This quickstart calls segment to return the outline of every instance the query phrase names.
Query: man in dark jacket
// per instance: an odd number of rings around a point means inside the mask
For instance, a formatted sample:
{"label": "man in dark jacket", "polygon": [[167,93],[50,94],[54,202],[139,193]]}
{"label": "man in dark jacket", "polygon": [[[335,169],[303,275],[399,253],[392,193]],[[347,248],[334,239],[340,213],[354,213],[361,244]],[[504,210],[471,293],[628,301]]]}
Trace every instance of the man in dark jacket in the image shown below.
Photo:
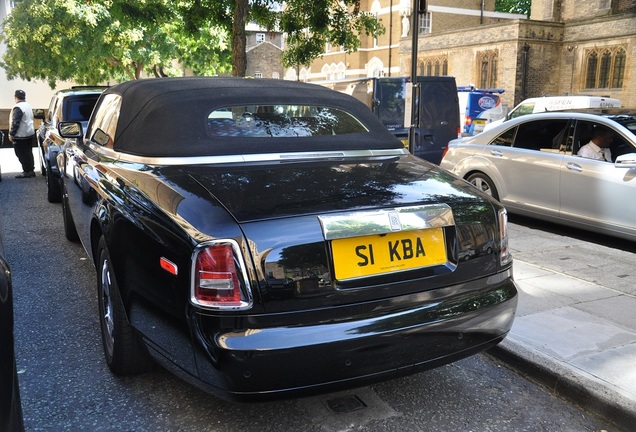
{"label": "man in dark jacket", "polygon": [[26,93],[22,90],[16,90],[14,95],[16,104],[11,112],[9,122],[10,127],[9,134],[9,141],[13,143],[15,153],[19,160],[22,166],[23,172],[15,177],[22,178],[35,177],[34,168],[34,161],[32,149],[33,141],[35,134],[33,119],[33,111],[30,105],[26,101]]}

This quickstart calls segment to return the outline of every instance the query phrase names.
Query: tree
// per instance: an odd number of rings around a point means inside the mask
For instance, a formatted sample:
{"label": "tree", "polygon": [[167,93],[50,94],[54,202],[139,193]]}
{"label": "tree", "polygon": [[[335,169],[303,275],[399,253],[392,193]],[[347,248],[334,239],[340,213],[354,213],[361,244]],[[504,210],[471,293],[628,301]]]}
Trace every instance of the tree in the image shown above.
{"label": "tree", "polygon": [[273,0],[189,0],[182,9],[186,26],[200,27],[199,20],[208,19],[220,25],[226,24],[226,29],[232,36],[232,74],[236,76],[244,76],[246,67],[246,37],[245,30],[247,22],[253,22],[269,29],[276,29],[286,34],[286,46],[283,56],[283,65],[287,67],[302,64],[308,64],[323,53],[326,43],[338,46],[349,52],[355,51],[360,45],[360,36],[364,34],[377,36],[384,32],[384,27],[369,13],[360,10],[360,0],[286,0],[281,8],[281,1]]}
{"label": "tree", "polygon": [[385,29],[371,13],[360,11],[360,0],[289,0],[285,2],[285,8],[277,13],[272,13],[271,0],[257,0],[253,2],[251,18],[256,22],[269,27],[276,25],[287,35],[285,51],[283,57],[283,66],[307,65],[322,54],[327,43],[341,47],[347,52],[352,52],[358,49],[361,42],[360,38],[361,34],[377,36],[384,33]]}
{"label": "tree", "polygon": [[499,12],[515,13],[520,14],[524,14],[529,17],[531,9],[531,0],[495,0],[495,10]]}
{"label": "tree", "polygon": [[228,70],[229,51],[227,42],[228,34],[214,26],[191,28],[186,33],[180,24],[179,12],[169,0],[151,0],[141,3],[121,0],[83,1],[63,0],[24,0],[17,4],[3,25],[4,37],[8,49],[0,63],[9,78],[38,79],[46,80],[53,89],[57,80],[73,80],[80,83],[95,84],[113,79],[119,81],[139,78],[144,71],[155,76],[177,75],[182,73],[174,65],[176,60],[182,66],[202,74],[224,72]]}
{"label": "tree", "polygon": [[145,72],[155,76],[178,75],[186,68],[198,75],[211,75],[229,72],[231,59],[232,76],[244,76],[246,68],[246,23],[251,22],[286,32],[287,40],[283,60],[285,66],[308,64],[323,52],[327,42],[349,51],[359,48],[361,33],[379,35],[385,30],[370,13],[360,11],[360,0],[287,0],[283,9],[276,0],[183,0],[176,2],[168,0],[23,0],[18,2],[3,26],[7,51],[0,63],[9,78],[44,79],[54,88],[56,80],[72,80],[82,83],[94,84],[111,80],[137,79]]}

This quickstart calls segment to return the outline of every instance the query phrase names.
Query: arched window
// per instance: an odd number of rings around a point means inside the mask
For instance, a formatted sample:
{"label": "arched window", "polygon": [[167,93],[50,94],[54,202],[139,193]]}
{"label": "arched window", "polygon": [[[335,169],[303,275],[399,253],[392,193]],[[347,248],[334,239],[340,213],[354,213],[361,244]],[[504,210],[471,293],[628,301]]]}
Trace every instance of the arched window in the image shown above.
{"label": "arched window", "polygon": [[610,81],[609,80],[611,70],[610,70],[612,58],[611,52],[605,51],[601,56],[601,61],[599,71],[599,88],[609,88]]}
{"label": "arched window", "polygon": [[367,77],[379,77],[384,76],[384,66],[382,60],[377,57],[373,57],[367,62],[366,67]]}
{"label": "arched window", "polygon": [[625,69],[626,57],[626,53],[624,49],[620,49],[617,53],[614,60],[614,65],[612,73],[612,88],[623,88],[623,80]]}
{"label": "arched window", "polygon": [[493,88],[497,87],[498,59],[498,53],[495,51],[487,51],[485,52],[478,53],[478,60],[479,68],[478,72],[479,76],[477,80],[480,88]]}
{"label": "arched window", "polygon": [[443,55],[442,56],[420,60],[418,63],[418,67],[419,75],[430,76],[448,75],[448,61],[447,56]]}
{"label": "arched window", "polygon": [[587,59],[587,64],[586,79],[585,88],[596,88],[596,76],[598,61],[598,54],[595,52],[591,52]]}
{"label": "arched window", "polygon": [[584,78],[585,76],[584,89],[597,89],[622,88],[625,71],[626,59],[626,50],[622,47],[607,47],[594,49],[586,51]]}

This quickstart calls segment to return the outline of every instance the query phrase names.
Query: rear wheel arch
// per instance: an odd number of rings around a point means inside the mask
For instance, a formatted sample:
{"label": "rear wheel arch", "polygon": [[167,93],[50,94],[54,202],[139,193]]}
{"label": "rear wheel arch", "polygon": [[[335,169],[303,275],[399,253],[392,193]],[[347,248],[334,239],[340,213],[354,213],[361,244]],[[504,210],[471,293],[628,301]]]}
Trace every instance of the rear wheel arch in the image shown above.
{"label": "rear wheel arch", "polygon": [[92,256],[95,266],[97,266],[99,257],[98,256],[98,250],[100,241],[104,235],[101,225],[96,219],[91,220],[90,235],[90,241]]}
{"label": "rear wheel arch", "polygon": [[126,375],[144,372],[152,368],[152,362],[145,345],[129,321],[119,288],[116,275],[105,238],[101,236],[98,241],[96,248],[96,274],[99,318],[104,352],[107,364],[113,373],[120,375]]}

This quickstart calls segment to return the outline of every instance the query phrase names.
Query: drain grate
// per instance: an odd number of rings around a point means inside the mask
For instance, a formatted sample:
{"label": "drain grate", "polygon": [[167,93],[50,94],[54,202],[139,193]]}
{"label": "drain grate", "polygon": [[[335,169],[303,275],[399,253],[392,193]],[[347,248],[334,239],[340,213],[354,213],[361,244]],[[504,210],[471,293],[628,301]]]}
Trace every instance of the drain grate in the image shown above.
{"label": "drain grate", "polygon": [[326,401],[328,408],[332,411],[336,413],[348,413],[360,410],[366,408],[367,406],[358,396],[354,395],[347,395],[347,396],[330,399]]}

